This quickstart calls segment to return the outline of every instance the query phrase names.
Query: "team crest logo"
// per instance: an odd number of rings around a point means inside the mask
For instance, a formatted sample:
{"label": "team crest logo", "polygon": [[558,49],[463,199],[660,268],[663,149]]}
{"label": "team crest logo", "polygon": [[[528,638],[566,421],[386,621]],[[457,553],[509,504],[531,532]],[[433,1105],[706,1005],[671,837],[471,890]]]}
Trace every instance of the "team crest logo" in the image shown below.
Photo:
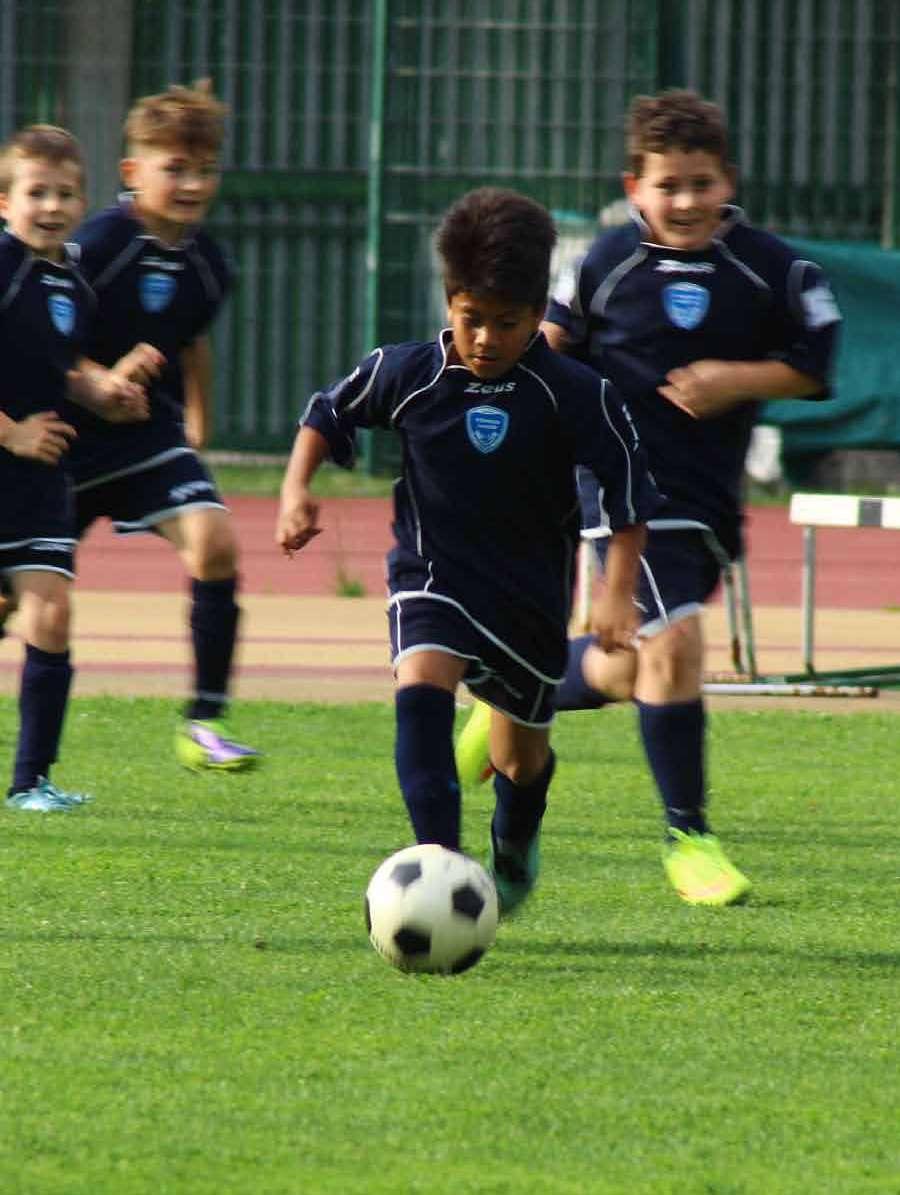
{"label": "team crest logo", "polygon": [[486,454],[494,451],[504,441],[509,425],[509,416],[507,412],[492,406],[479,406],[469,410],[466,415],[466,428],[470,441],[479,452]]}
{"label": "team crest logo", "polygon": [[702,322],[708,311],[710,298],[708,290],[698,284],[690,282],[678,282],[670,284],[663,289],[662,295],[664,308],[671,322],[681,329],[692,330]]}
{"label": "team crest logo", "polygon": [[66,336],[71,336],[75,326],[75,304],[68,296],[52,292],[48,297],[48,307],[52,322],[57,331]]}
{"label": "team crest logo", "polygon": [[175,278],[171,275],[158,272],[150,272],[142,275],[139,284],[139,291],[141,304],[147,312],[156,313],[165,309],[173,298],[177,284]]}

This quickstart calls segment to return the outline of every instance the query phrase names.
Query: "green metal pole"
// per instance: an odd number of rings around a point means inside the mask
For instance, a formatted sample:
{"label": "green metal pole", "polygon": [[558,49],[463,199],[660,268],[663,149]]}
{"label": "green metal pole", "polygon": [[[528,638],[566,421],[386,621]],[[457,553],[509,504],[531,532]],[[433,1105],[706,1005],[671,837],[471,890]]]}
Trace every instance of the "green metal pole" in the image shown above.
{"label": "green metal pole", "polygon": [[385,91],[386,87],[386,48],[389,0],[375,0],[373,7],[373,67],[372,71],[368,166],[366,273],[367,280],[365,329],[366,335],[366,350],[374,348],[378,342],[381,269],[380,264],[383,210],[383,160]]}
{"label": "green metal pole", "polygon": [[[372,37],[373,45],[373,59],[370,104],[367,204],[365,338],[365,352],[375,348],[380,341],[381,253],[383,210],[383,159],[388,20],[389,0],[374,0]],[[367,472],[372,472],[374,461],[373,435],[370,431],[366,438],[363,455]]]}
{"label": "green metal pole", "polygon": [[881,246],[885,249],[896,249],[900,244],[900,109],[900,46],[900,22],[896,8],[892,8],[890,14],[889,37],[889,70],[885,96],[885,132],[883,206]]}

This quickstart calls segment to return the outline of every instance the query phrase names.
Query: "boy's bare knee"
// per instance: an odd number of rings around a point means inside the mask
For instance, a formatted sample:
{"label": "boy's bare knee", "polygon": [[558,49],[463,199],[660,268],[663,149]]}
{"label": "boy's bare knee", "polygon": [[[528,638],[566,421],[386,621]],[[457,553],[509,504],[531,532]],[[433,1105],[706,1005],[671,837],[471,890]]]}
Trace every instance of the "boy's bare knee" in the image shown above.
{"label": "boy's bare knee", "polygon": [[597,692],[613,702],[629,701],[633,696],[637,671],[637,653],[628,651],[606,652],[599,647],[592,647],[585,654],[582,661],[582,668],[585,681]]}
{"label": "boy's bare knee", "polygon": [[192,550],[190,556],[190,566],[191,575],[200,580],[225,580],[235,575],[237,564],[237,553],[235,541],[231,535],[214,535],[197,544]]}
{"label": "boy's bare knee", "polygon": [[67,650],[69,643],[71,616],[70,607],[67,594],[62,596],[38,601],[27,607],[24,631],[27,640],[43,651],[58,653]]}
{"label": "boy's bare knee", "polygon": [[549,756],[549,747],[543,749],[511,752],[502,753],[502,758],[494,758],[496,753],[492,752],[492,765],[515,785],[528,785],[536,781],[546,767]]}
{"label": "boy's bare knee", "polygon": [[655,699],[663,697],[674,700],[686,700],[696,695],[702,680],[702,641],[696,629],[685,622],[672,627],[657,638],[651,639],[642,645],[640,656],[640,677],[636,688],[638,697],[651,692]]}

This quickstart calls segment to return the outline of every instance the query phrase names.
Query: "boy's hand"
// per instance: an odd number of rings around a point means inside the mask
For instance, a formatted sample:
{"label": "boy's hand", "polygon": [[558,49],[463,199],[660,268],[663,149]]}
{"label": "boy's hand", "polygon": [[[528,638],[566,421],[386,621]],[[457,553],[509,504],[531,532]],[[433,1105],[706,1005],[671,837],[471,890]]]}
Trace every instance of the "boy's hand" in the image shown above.
{"label": "boy's hand", "polygon": [[143,421],[149,418],[149,404],[144,387],[116,373],[98,366],[85,370],[69,370],[67,378],[73,400],[84,406],[94,414],[107,422],[118,423]]}
{"label": "boy's hand", "polygon": [[618,649],[635,650],[635,637],[640,624],[638,611],[630,594],[616,594],[605,588],[594,601],[591,613],[591,629],[599,646],[608,652]]}
{"label": "boy's hand", "polygon": [[705,359],[672,370],[666,375],[667,385],[659,387],[659,393],[696,420],[723,414],[751,397],[742,393],[736,385],[737,377],[736,367],[743,363]]}
{"label": "boy's hand", "polygon": [[275,540],[286,556],[291,557],[294,551],[302,549],[312,538],[321,533],[322,528],[318,526],[319,504],[304,486],[282,495],[276,528]]}
{"label": "boy's hand", "polygon": [[141,341],[115,363],[111,370],[115,374],[142,387],[146,386],[159,375],[166,362],[165,357],[156,347]]}
{"label": "boy's hand", "polygon": [[68,450],[70,443],[77,435],[75,428],[60,419],[55,411],[34,413],[21,421],[13,423],[6,432],[1,446],[14,455],[52,465],[57,464],[64,453]]}

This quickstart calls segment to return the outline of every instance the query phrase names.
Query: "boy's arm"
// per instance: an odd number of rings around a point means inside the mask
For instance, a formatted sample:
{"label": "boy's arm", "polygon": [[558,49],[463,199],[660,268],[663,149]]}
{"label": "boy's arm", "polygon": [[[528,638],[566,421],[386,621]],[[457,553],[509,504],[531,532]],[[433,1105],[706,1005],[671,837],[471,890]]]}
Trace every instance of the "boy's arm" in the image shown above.
{"label": "boy's arm", "polygon": [[46,411],[33,414],[20,421],[16,421],[0,411],[0,447],[13,455],[54,466],[68,449],[71,440],[76,438],[76,431],[72,426],[60,419],[55,411]]}
{"label": "boy's arm", "polygon": [[550,347],[559,352],[566,353],[573,342],[566,330],[559,324],[544,320],[540,325],[540,329],[543,333]]}
{"label": "boy's arm", "polygon": [[325,437],[312,427],[305,425],[298,431],[282,483],[280,504],[276,527],[275,539],[285,555],[290,556],[323,530],[318,526],[319,504],[310,493],[309,485],[319,466],[329,454],[329,444]]}
{"label": "boy's arm", "polygon": [[776,297],[772,317],[776,341],[759,358],[745,361],[698,360],[669,372],[658,392],[694,418],[707,418],[722,414],[747,401],[827,396],[829,371],[834,354],[841,315],[833,294],[822,271],[815,263],[799,260],[783,246],[780,266],[781,280],[773,287]]}
{"label": "boy's arm", "polygon": [[598,643],[604,650],[611,651],[617,648],[633,649],[635,636],[639,627],[639,616],[634,600],[641,554],[646,540],[646,527],[642,524],[634,524],[615,531],[610,538],[604,566],[604,586],[592,606],[591,625]]}
{"label": "boy's arm", "polygon": [[706,418],[723,414],[745,402],[766,399],[804,398],[819,393],[823,388],[822,380],[778,360],[734,361],[703,359],[672,370],[666,376],[666,385],[659,387],[659,393],[694,418]]}
{"label": "boy's arm", "polygon": [[78,359],[76,368],[68,372],[69,394],[70,399],[108,422],[130,422],[146,420],[149,416],[149,405],[145,388],[159,373],[165,363],[165,357],[153,345],[142,342],[137,344],[110,369],[83,355]]}
{"label": "boy's arm", "polygon": [[67,393],[70,400],[106,422],[115,423],[136,422],[149,419],[149,404],[144,386],[86,359],[78,361],[78,367],[67,372]]}
{"label": "boy's arm", "polygon": [[212,400],[213,362],[211,341],[209,335],[201,335],[182,351],[181,358],[184,393],[184,423],[187,442],[193,448],[199,450],[208,445],[212,432]]}

